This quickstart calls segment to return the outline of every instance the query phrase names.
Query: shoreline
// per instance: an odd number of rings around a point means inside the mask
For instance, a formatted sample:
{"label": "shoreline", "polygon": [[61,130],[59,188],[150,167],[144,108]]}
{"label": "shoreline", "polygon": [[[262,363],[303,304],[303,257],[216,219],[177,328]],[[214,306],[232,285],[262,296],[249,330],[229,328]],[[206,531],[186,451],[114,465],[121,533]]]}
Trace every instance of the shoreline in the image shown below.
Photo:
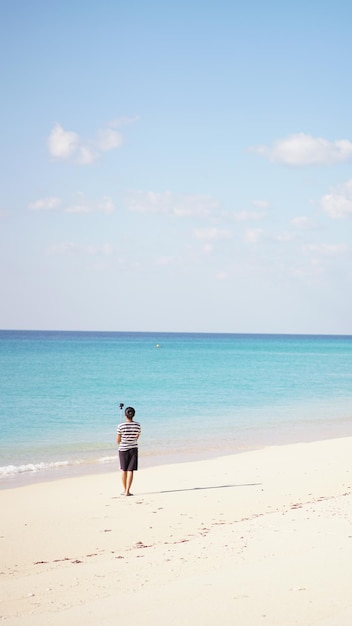
{"label": "shoreline", "polygon": [[[237,436],[232,443],[209,441],[203,440],[198,447],[190,447],[184,450],[180,448],[180,441],[177,448],[165,448],[158,452],[152,452],[143,448],[143,440],[139,450],[140,470],[147,468],[171,464],[181,464],[191,461],[211,460],[218,457],[241,454],[269,447],[324,441],[331,439],[341,439],[352,436],[352,419],[345,417],[344,419],[305,424],[298,423],[294,430],[282,426],[278,428],[266,426],[262,428],[249,429],[246,433],[238,431]],[[0,491],[38,483],[43,483],[89,475],[119,472],[118,452],[116,447],[114,455],[112,449],[106,451],[108,455],[102,458],[92,457],[77,461],[73,458],[66,462],[58,461],[58,466],[54,460],[52,467],[44,467],[49,462],[39,463],[39,468],[0,474]],[[31,462],[22,466],[35,467]]]}
{"label": "shoreline", "polygon": [[112,472],[73,477],[0,491],[0,542],[2,554],[2,604],[0,614],[9,626],[62,626],[69,622],[82,626],[93,626],[100,622],[111,626],[124,617],[143,626],[168,621],[171,625],[210,626],[218,618],[225,626],[261,624],[264,619],[269,625],[344,626],[351,623],[352,537],[352,471],[350,466],[352,437],[274,446],[202,460],[146,467],[136,473],[133,486],[134,498],[120,496],[120,476]]}

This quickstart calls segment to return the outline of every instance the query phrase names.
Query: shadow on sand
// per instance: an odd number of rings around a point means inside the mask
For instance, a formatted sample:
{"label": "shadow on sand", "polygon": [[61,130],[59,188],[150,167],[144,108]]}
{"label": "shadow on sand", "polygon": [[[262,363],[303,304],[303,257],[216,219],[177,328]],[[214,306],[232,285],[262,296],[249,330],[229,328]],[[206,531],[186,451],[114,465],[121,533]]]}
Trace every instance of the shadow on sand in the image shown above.
{"label": "shadow on sand", "polygon": [[214,486],[196,487],[180,489],[164,490],[152,492],[147,492],[138,495],[142,495],[165,494],[167,493],[190,492],[195,491],[215,489],[233,488],[244,487],[250,487],[259,486],[263,483],[250,483],[248,484],[236,484],[218,485]]}

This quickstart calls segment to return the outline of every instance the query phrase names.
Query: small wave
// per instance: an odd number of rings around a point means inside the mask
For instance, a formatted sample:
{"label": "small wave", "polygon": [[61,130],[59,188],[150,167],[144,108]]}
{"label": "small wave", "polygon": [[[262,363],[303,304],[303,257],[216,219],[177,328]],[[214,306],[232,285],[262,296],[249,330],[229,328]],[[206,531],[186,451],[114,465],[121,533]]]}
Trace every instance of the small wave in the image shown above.
{"label": "small wave", "polygon": [[[37,463],[31,463],[19,465],[9,465],[0,467],[0,476],[9,476],[29,472],[36,472],[56,468],[65,467],[71,464],[67,461],[61,461],[48,463],[43,462]],[[73,464],[80,463],[78,461]]]}
{"label": "small wave", "polygon": [[116,462],[116,455],[114,456],[107,456],[99,458],[98,461],[99,463],[104,464],[114,462]]}
{"label": "small wave", "polygon": [[17,465],[9,464],[9,465],[0,467],[0,479],[3,478],[28,473],[34,473],[72,466],[92,464],[107,464],[116,462],[116,455],[114,456],[105,456],[100,458],[90,459],[69,460],[50,462],[29,463]]}

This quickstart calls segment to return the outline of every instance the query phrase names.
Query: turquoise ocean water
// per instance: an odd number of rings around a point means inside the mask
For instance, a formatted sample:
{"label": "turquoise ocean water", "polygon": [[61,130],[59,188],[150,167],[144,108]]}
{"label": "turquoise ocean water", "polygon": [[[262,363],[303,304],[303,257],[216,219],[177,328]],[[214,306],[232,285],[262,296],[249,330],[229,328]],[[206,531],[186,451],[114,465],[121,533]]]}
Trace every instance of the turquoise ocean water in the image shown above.
{"label": "turquoise ocean water", "polygon": [[265,445],[311,440],[352,434],[352,336],[323,336],[143,333],[0,331],[0,485],[21,476],[55,476],[60,469],[66,472],[118,467],[115,437],[116,425],[122,419],[119,402],[136,407],[136,421],[141,421],[140,465],[213,456],[246,450]]}

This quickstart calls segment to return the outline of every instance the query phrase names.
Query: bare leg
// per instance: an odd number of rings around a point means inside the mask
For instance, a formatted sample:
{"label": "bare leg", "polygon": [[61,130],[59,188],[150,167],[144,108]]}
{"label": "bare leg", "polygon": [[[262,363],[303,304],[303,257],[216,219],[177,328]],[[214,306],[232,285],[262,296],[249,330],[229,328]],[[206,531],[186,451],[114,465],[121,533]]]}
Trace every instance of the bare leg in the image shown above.
{"label": "bare leg", "polygon": [[127,475],[127,471],[122,471],[121,473],[123,488],[125,494],[126,492]]}
{"label": "bare leg", "polygon": [[125,495],[130,495],[130,490],[133,480],[133,471],[128,471],[127,474],[127,476],[125,490]]}

